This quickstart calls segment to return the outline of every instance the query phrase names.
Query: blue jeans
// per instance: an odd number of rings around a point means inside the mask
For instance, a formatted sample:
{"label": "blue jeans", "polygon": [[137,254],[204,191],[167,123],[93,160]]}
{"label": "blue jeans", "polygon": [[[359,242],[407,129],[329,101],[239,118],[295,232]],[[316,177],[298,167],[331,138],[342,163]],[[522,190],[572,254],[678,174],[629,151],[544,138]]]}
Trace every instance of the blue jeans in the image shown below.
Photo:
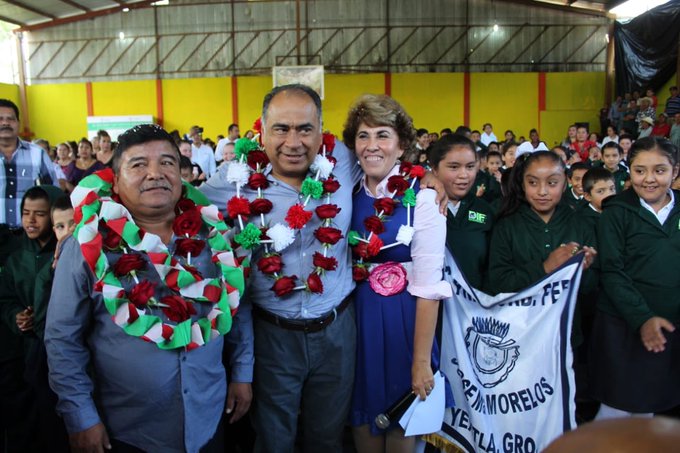
{"label": "blue jeans", "polygon": [[287,330],[259,319],[254,319],[255,338],[254,401],[252,420],[256,433],[255,452],[270,453],[293,453],[298,423],[298,413],[302,418],[303,451],[308,452],[322,451],[326,453],[342,452],[342,433],[349,412],[355,368],[356,340],[356,327],[354,317],[354,308],[351,304],[333,323],[323,330],[312,333]]}

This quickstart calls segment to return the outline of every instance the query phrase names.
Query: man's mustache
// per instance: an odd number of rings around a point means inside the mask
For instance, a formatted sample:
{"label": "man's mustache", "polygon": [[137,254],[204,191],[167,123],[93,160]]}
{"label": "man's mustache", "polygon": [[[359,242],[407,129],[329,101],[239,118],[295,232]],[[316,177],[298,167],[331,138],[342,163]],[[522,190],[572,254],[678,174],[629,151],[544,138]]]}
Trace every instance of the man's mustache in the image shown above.
{"label": "man's mustache", "polygon": [[167,190],[172,190],[172,188],[169,184],[165,183],[159,183],[155,184],[151,184],[140,187],[142,193],[143,192],[154,189],[161,188]]}

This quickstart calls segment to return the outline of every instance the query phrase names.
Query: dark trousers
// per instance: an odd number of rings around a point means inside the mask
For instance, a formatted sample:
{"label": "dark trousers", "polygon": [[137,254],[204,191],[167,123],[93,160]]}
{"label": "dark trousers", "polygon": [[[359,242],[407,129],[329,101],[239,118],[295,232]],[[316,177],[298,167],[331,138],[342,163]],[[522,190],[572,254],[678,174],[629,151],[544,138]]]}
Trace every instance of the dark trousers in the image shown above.
{"label": "dark trousers", "polygon": [[2,433],[1,451],[9,453],[21,453],[29,451],[35,451],[34,435],[37,428],[36,413],[32,393],[23,378],[24,368],[23,360],[19,358],[10,360],[0,363],[0,429]]}
{"label": "dark trousers", "polygon": [[[200,449],[200,453],[224,453],[224,429],[223,431],[224,416],[222,420],[219,424],[216,432],[212,439],[204,446]],[[109,439],[112,446],[110,453],[145,453],[145,450],[117,440],[115,439]]]}

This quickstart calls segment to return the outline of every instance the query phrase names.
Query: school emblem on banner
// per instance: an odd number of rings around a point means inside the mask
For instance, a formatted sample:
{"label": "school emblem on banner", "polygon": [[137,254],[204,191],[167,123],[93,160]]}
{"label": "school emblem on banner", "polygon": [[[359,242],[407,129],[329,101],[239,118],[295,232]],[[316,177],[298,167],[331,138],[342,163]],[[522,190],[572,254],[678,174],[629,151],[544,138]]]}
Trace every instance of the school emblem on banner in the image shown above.
{"label": "school emblem on banner", "polygon": [[440,370],[447,376],[454,394],[455,406],[447,412],[440,432],[426,436],[427,441],[446,451],[538,453],[563,433],[575,428],[575,392],[570,334],[582,268],[582,254],[576,255],[557,270],[520,292],[489,296],[470,286],[447,250],[446,278],[452,285],[453,297],[444,301]]}
{"label": "school emblem on banner", "polygon": [[474,367],[475,374],[483,387],[490,388],[505,380],[514,367],[516,361],[519,356],[519,348],[512,339],[505,340],[509,330],[510,325],[491,318],[472,318],[472,326],[468,328],[465,343]]}

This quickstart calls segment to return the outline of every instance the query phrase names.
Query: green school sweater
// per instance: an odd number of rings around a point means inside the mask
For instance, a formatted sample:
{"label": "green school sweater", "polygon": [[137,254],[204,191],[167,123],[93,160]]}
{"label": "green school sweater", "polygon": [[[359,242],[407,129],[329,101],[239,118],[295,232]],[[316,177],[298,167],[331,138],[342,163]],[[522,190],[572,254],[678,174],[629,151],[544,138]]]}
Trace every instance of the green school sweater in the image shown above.
{"label": "green school sweater", "polygon": [[653,316],[661,316],[675,323],[680,322],[680,191],[674,191],[675,205],[665,223],[661,225],[654,215],[640,205],[640,200],[633,189],[627,189],[620,194],[605,201],[599,228],[599,257],[602,287],[598,301],[598,309],[624,319],[635,330]]}
{"label": "green school sweater", "polygon": [[612,173],[615,181],[615,185],[616,193],[621,193],[624,189],[625,184],[630,178],[629,172],[627,170],[623,165],[619,164],[618,169]]}
{"label": "green school sweater", "polygon": [[496,222],[492,234],[489,259],[489,289],[492,294],[503,292],[516,292],[534,283],[546,275],[543,264],[553,250],[562,244],[574,241],[582,245],[590,245],[594,240],[586,234],[584,230],[575,227],[573,210],[560,202],[548,223],[544,222],[527,204],[523,204],[517,212]]}
{"label": "green school sweater", "polygon": [[[51,294],[52,272],[51,266],[57,241],[54,237],[42,249],[36,240],[31,240],[25,234],[21,240],[21,246],[10,255],[3,270],[0,286],[0,320],[17,336],[21,336],[24,341],[42,341],[44,330],[47,305]],[[32,306],[34,310],[34,327],[32,332],[22,333],[16,325],[16,314],[28,307]]]}
{"label": "green school sweater", "polygon": [[455,258],[462,272],[473,287],[481,289],[485,280],[485,275],[487,267],[488,248],[493,221],[493,211],[487,202],[477,197],[471,190],[465,198],[461,200],[456,216],[449,210],[447,216],[447,236],[446,241],[447,247]]}
{"label": "green school sweater", "polygon": [[573,210],[575,210],[581,206],[588,203],[584,198],[577,198],[574,194],[572,188],[568,186],[562,197],[560,204],[565,204]]}

